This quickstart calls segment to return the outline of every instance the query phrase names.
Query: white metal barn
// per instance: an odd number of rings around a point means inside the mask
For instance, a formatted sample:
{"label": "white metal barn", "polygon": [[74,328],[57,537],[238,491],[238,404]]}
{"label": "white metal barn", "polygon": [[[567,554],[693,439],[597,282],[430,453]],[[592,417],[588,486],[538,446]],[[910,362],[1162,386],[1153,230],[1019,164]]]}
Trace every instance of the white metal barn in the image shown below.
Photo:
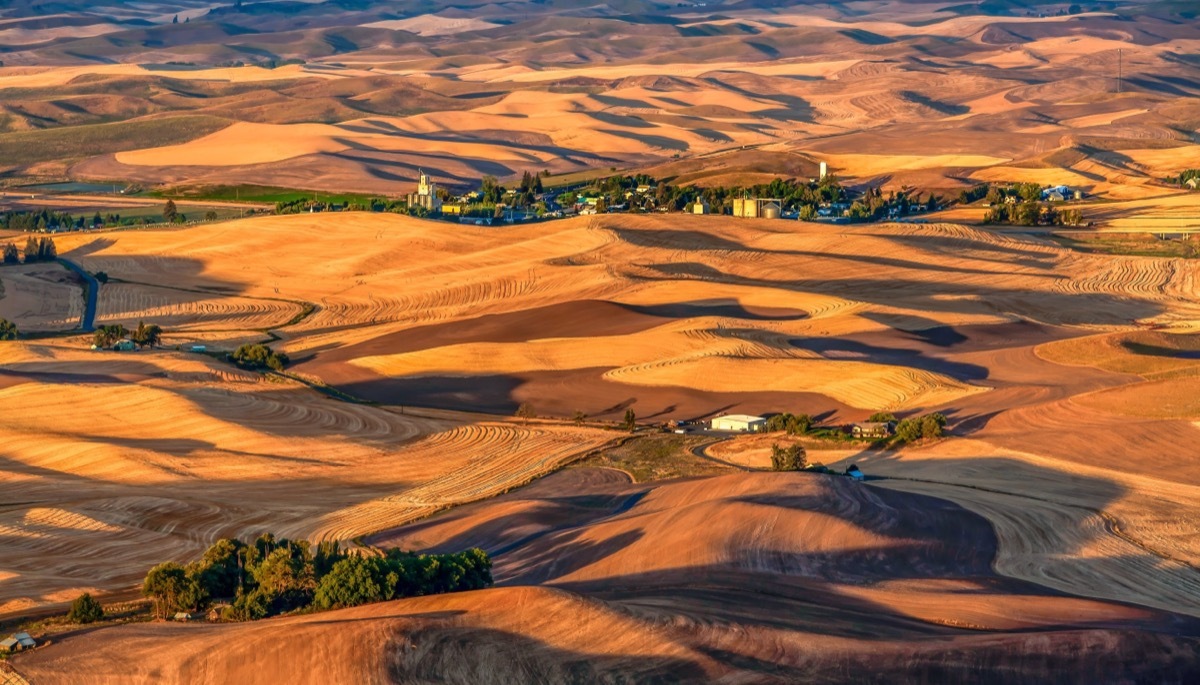
{"label": "white metal barn", "polygon": [[757,416],[734,414],[736,415],[727,415],[714,418],[711,425],[713,430],[740,432],[760,432],[764,430],[766,426],[766,419]]}

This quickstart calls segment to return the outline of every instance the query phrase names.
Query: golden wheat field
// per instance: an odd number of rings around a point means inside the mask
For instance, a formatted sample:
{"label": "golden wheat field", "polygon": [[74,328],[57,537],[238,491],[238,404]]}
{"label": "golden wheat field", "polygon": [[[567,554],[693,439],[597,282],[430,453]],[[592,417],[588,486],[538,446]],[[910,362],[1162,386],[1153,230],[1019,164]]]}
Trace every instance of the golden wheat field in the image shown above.
{"label": "golden wheat field", "polygon": [[[865,550],[888,547],[877,528],[855,529],[843,513],[820,514],[819,539],[750,534],[763,514],[744,502],[767,496],[785,513],[808,505],[758,477],[770,495],[727,495],[697,510],[700,490],[640,498],[615,530],[584,501],[619,501],[622,480],[595,476],[565,490],[583,498],[574,510],[484,503],[478,513],[436,517],[413,539],[403,526],[454,505],[495,497],[622,437],[604,426],[632,407],[642,422],[709,417],[721,412],[804,411],[833,426],[877,411],[944,412],[956,437],[931,447],[879,453],[858,447],[812,452],[810,458],[838,468],[855,462],[882,482],[850,486],[870,498],[901,490],[951,503],[995,539],[981,548],[992,600],[963,604],[950,580],[889,580],[837,591],[845,602],[870,602],[919,625],[1009,633],[1028,621],[1069,632],[1058,615],[1137,611],[1132,623],[1149,627],[1163,611],[1195,616],[1197,553],[1193,526],[1200,474],[1178,448],[1195,440],[1196,265],[1190,260],[1081,254],[1045,240],[944,224],[844,227],[720,217],[605,216],[506,228],[459,226],[389,215],[347,214],[253,218],[199,227],[60,236],[59,251],[89,271],[110,274],[98,297],[98,322],[161,321],[171,347],[132,353],[90,351],[81,335],[6,344],[3,349],[3,479],[20,497],[0,513],[5,548],[0,593],[9,614],[66,601],[83,590],[124,596],[155,560],[190,557],[218,536],[248,536],[267,529],[287,536],[432,548],[457,540],[499,551],[497,578],[504,586],[553,585],[568,595],[528,594],[535,615],[547,600],[658,607],[679,573],[734,564],[703,520],[722,519],[757,574],[826,578],[806,561],[818,539]],[[198,341],[216,353],[268,336],[291,357],[294,380],[249,372],[187,349]],[[507,646],[539,634],[523,618],[483,619],[493,590],[446,602],[466,602],[453,631],[501,631]],[[164,656],[180,683],[197,677],[189,668],[226,669],[202,657],[205,631],[178,638],[152,630],[130,640],[170,640],[180,651]],[[769,441],[737,439],[711,447],[713,457],[752,470],[769,464]],[[371,634],[422,643],[432,626],[370,618]],[[624,576],[652,578],[660,598],[623,596]],[[431,668],[428,655],[407,665],[375,666],[375,648],[352,668]],[[49,648],[28,667],[55,680],[58,664]],[[706,629],[682,654],[725,642],[729,635]],[[359,404],[319,394],[300,379],[378,403]],[[894,658],[925,664],[902,630]],[[757,642],[756,650],[816,628],[793,626]],[[1081,598],[1078,611],[1053,608],[1050,591]],[[528,422],[504,418],[523,402],[545,418]],[[26,268],[0,276],[13,292],[34,275]],[[576,649],[548,625],[553,651]],[[19,325],[45,318],[9,308]],[[590,417],[584,427],[562,420],[578,410]]]}
{"label": "golden wheat field", "polygon": [[[58,257],[0,264],[0,317],[21,333],[0,343],[0,638],[28,629],[38,647],[0,658],[2,685],[192,683],[1137,683],[1200,683],[1200,268],[1192,233],[1200,228],[1200,193],[1186,181],[1200,171],[1200,26],[1188,2],[1116,0],[1095,5],[1006,0],[961,4],[895,0],[824,4],[784,2],[429,2],[14,0],[0,5],[0,243],[52,237]],[[216,540],[264,535],[340,545],[358,602],[291,568],[282,581],[238,555],[236,611],[183,621],[153,618],[141,582],[159,562],[193,563]],[[442,561],[401,580],[395,551],[451,555],[474,547],[489,555],[491,584],[431,586]],[[994,226],[999,188],[1068,186],[1035,226]],[[819,220],[738,219],[720,213],[779,179]],[[393,213],[426,173],[465,216],[460,224]],[[709,430],[715,416],[807,414],[812,431],[745,434]],[[857,423],[905,419],[942,416],[945,434],[871,441],[852,437]],[[617,174],[638,189],[583,217],[567,198]],[[160,325],[159,344],[117,352],[92,327]],[[904,195],[905,209],[857,222],[850,200]],[[81,593],[94,594],[109,615],[91,626],[64,615]],[[255,592],[276,581],[307,598],[278,595],[254,613]],[[240,346],[269,345],[269,365],[235,364]],[[513,197],[517,206],[568,218],[501,221]],[[801,446],[810,469],[774,470]],[[804,216],[790,194],[782,215]]]}

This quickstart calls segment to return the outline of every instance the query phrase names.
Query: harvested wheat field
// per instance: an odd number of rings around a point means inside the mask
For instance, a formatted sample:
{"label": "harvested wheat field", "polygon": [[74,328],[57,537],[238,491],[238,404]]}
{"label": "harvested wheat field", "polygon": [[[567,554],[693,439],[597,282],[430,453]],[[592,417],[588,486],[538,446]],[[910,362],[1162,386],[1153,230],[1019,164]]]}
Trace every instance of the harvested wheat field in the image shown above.
{"label": "harvested wheat field", "polygon": [[[16,661],[32,679],[97,683],[153,677],[159,682],[257,682],[320,677],[359,682],[439,682],[694,681],[840,682],[883,670],[923,678],[943,677],[990,682],[999,662],[1009,678],[1085,681],[1114,677],[1185,679],[1194,673],[1197,625],[1154,610],[1068,596],[995,574],[990,565],[998,541],[985,519],[945,500],[862,486],[831,476],[754,474],[641,487],[600,473],[570,470],[516,493],[393,533],[388,543],[454,548],[470,542],[494,549],[500,588],[386,603],[329,613],[223,626],[146,624],[89,632]],[[335,646],[321,639],[336,624],[347,644]],[[122,648],[102,657],[101,643]],[[757,520],[752,532],[739,522]]]}
{"label": "harvested wheat field", "polygon": [[[1186,2],[1117,2],[1095,7],[995,0],[978,6],[885,2],[590,3],[156,2],[12,0],[0,8],[0,234],[15,245],[51,234],[60,260],[0,265],[0,320],[0,392],[0,634],[29,629],[40,644],[0,661],[0,681],[26,685],[136,683],[1200,683],[1200,261],[1191,234],[1199,229],[1200,25]],[[710,429],[716,416],[781,414],[789,433],[742,434]],[[778,201],[782,220],[732,218],[734,198]],[[447,204],[438,222],[436,202],[399,201],[428,173]],[[86,591],[109,613],[87,627],[87,601],[67,623],[65,609]],[[229,602],[209,620],[150,619],[205,610]]]}

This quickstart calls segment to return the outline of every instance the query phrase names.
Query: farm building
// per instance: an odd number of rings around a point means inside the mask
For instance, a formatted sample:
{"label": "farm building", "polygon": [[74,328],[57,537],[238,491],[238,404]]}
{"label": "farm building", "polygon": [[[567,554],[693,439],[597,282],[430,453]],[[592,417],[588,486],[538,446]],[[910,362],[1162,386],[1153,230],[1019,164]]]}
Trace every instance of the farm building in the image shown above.
{"label": "farm building", "polygon": [[863,422],[850,425],[850,433],[857,438],[887,438],[894,434],[895,426],[893,422]]}
{"label": "farm building", "polygon": [[430,180],[427,174],[421,171],[419,175],[417,192],[408,194],[407,199],[409,207],[422,206],[427,212],[436,214],[441,212],[443,203],[438,194],[437,185]]}
{"label": "farm building", "polygon": [[744,415],[725,415],[713,419],[711,425],[713,430],[740,432],[760,432],[764,430],[766,426],[766,419],[758,416]]}
{"label": "farm building", "polygon": [[767,218],[778,219],[781,213],[782,199],[764,198],[746,198],[742,199],[734,198],[733,203],[733,216],[743,218]]}
{"label": "farm building", "polygon": [[36,641],[26,632],[21,632],[15,634],[4,640],[0,641],[0,652],[15,652],[36,647]]}
{"label": "farm building", "polygon": [[112,350],[117,351],[134,351],[138,348],[132,340],[124,339],[117,342],[113,345]]}
{"label": "farm building", "polygon": [[711,213],[711,207],[709,203],[702,200],[692,203],[692,213],[700,215],[706,215]]}
{"label": "farm building", "polygon": [[856,481],[863,481],[865,478],[865,476],[861,470],[857,466],[852,464],[846,470],[845,474],[851,478]]}

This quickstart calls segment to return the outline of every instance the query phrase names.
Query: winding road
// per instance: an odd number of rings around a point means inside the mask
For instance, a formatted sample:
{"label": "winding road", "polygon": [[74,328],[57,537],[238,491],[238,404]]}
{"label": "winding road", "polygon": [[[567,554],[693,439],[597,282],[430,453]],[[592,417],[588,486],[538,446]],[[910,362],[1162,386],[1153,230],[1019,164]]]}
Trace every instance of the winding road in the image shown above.
{"label": "winding road", "polygon": [[89,273],[76,263],[63,257],[59,257],[58,260],[60,264],[77,274],[85,281],[86,287],[85,305],[79,327],[80,331],[86,333],[94,331],[95,327],[94,323],[96,313],[100,283]]}

